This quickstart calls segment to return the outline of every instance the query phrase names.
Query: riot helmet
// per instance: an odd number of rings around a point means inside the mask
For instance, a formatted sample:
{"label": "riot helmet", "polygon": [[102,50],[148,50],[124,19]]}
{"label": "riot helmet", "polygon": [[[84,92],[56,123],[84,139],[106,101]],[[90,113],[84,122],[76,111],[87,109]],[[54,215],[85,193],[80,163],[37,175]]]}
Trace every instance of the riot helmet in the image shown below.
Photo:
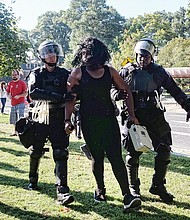
{"label": "riot helmet", "polygon": [[142,39],[138,42],[137,43],[135,46],[134,51],[137,54],[141,54],[146,55],[150,54],[153,60],[154,56],[154,55],[156,51],[156,47],[154,43],[151,39],[147,38],[144,38]]}
{"label": "riot helmet", "polygon": [[[37,51],[39,56],[42,61],[50,66],[55,66],[57,64],[59,57],[63,56],[63,52],[62,47],[58,44],[50,40],[47,40],[43,42],[39,45],[39,47]],[[51,57],[52,56],[56,56],[57,58],[57,59],[56,63],[52,64],[53,63],[47,63],[45,59],[49,57]]]}

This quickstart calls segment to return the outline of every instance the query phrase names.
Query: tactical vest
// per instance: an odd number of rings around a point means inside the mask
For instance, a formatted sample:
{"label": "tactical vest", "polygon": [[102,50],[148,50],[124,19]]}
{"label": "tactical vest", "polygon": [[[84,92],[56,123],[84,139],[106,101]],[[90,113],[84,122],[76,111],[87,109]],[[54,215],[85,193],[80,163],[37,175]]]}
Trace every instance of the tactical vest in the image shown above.
{"label": "tactical vest", "polygon": [[146,70],[135,69],[135,70],[130,73],[130,80],[128,83],[133,95],[134,100],[135,110],[141,109],[145,109],[155,107],[157,103],[156,98],[159,94],[159,93],[157,90],[157,85],[153,77],[153,72],[149,72]]}
{"label": "tactical vest", "polygon": [[54,71],[50,73],[45,68],[41,69],[34,70],[30,75],[30,78],[28,82],[30,95],[33,100],[40,100],[49,101],[53,103],[65,102],[64,98],[67,92],[67,80],[70,72],[63,68],[56,67]]}
{"label": "tactical vest", "polygon": [[135,69],[137,70],[133,71],[131,78],[131,82],[129,82],[129,84],[131,91],[136,93],[141,92],[145,92],[150,93],[157,89],[157,86],[153,78],[153,74],[148,72],[149,71],[143,70]]}
{"label": "tactical vest", "polygon": [[38,70],[35,71],[35,79],[36,83],[35,84],[36,88],[38,88],[43,89],[47,91],[56,93],[62,96],[65,94],[66,94],[66,84],[68,76],[68,71],[67,71],[64,69],[57,67],[54,72],[49,73],[46,69]]}

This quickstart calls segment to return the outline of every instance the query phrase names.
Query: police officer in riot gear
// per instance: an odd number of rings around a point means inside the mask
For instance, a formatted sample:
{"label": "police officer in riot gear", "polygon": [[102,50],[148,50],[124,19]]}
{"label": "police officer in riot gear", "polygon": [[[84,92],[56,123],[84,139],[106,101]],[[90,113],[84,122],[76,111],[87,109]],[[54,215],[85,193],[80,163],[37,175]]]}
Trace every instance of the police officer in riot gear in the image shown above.
{"label": "police officer in riot gear", "polygon": [[[165,186],[166,182],[166,174],[168,165],[170,162],[170,156],[172,140],[171,135],[171,129],[168,123],[165,119],[164,114],[165,110],[162,105],[159,98],[162,90],[162,87],[168,91],[171,95],[187,112],[187,122],[190,116],[190,102],[186,95],[177,85],[169,73],[164,70],[161,66],[154,63],[155,45],[151,39],[146,38],[139,41],[136,45],[134,50],[136,54],[136,64],[128,63],[120,70],[120,74],[128,84],[130,86],[134,100],[135,114],[140,124],[146,127],[148,131],[153,144],[154,150],[156,153],[155,160],[154,173],[151,186],[149,190],[150,193],[160,196],[161,200],[166,203],[172,203],[174,196],[167,191]],[[140,196],[140,180],[138,176],[139,162],[139,158],[142,153],[135,151],[131,138],[127,134],[124,141],[127,150],[126,163],[129,177],[130,189],[132,194]],[[122,93],[112,89],[112,97],[118,100],[122,97]],[[127,113],[125,105],[123,106],[123,112]],[[127,121],[125,121],[125,129],[127,132]]]}
{"label": "police officer in riot gear", "polygon": [[44,146],[47,138],[51,142],[53,153],[53,158],[55,163],[55,167],[54,171],[56,179],[56,185],[57,199],[60,204],[66,205],[74,201],[73,196],[69,194],[69,189],[67,181],[67,168],[68,152],[69,138],[64,129],[64,121],[65,119],[64,114],[65,102],[73,98],[72,95],[69,96],[66,89],[67,79],[69,75],[69,71],[63,68],[58,67],[57,62],[58,64],[59,59],[63,54],[61,46],[53,41],[46,40],[40,44],[37,52],[45,67],[36,69],[30,74],[29,83],[29,94],[31,98],[35,103],[31,114],[34,121],[35,142],[30,148],[30,161],[29,182],[28,189],[33,190],[37,189],[38,177],[38,170],[40,159],[44,152]]}

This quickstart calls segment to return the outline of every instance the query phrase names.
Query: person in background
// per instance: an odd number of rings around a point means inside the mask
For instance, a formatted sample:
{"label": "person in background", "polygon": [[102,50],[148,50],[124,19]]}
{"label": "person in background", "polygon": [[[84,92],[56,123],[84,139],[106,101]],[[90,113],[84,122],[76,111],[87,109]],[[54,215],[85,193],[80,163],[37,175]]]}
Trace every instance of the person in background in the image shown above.
{"label": "person in background", "polygon": [[[154,150],[156,153],[154,167],[155,171],[152,180],[152,184],[149,190],[150,193],[159,196],[164,203],[172,203],[174,196],[168,192],[165,186],[167,169],[170,162],[171,147],[172,143],[171,133],[171,129],[164,115],[165,109],[161,103],[160,98],[163,88],[187,111],[187,121],[189,120],[190,114],[190,101],[186,94],[179,88],[169,73],[159,65],[154,63],[154,56],[156,49],[155,45],[152,40],[148,38],[143,38],[135,46],[134,51],[136,55],[136,63],[128,63],[120,70],[120,74],[125,81],[130,87],[134,101],[135,115],[141,125],[146,127],[153,144]],[[125,123],[126,136],[124,142],[125,147],[127,151],[126,162],[129,178],[130,188],[132,195],[140,196],[140,181],[138,172],[139,170],[139,158],[143,152],[137,152],[133,146],[131,138],[127,133],[130,126],[127,119],[128,112],[127,107],[124,102],[123,109],[123,115]],[[112,91],[112,96],[115,100],[119,100],[118,95],[119,91],[114,89]]]}
{"label": "person in background", "polygon": [[[104,182],[104,161],[105,153],[112,166],[113,172],[120,186],[123,195],[124,211],[137,208],[141,205],[141,198],[131,195],[129,188],[126,166],[122,158],[120,130],[115,114],[115,109],[109,93],[113,82],[123,95],[129,110],[130,119],[132,123],[138,123],[134,115],[133,106],[133,100],[129,88],[119,75],[117,71],[112,67],[106,64],[110,59],[110,54],[105,44],[96,38],[89,37],[80,44],[78,50],[72,63],[75,68],[71,73],[68,79],[68,91],[75,92],[79,96],[80,102],[81,125],[84,139],[92,155],[92,171],[96,181],[97,187],[94,194],[94,200],[97,202],[106,202],[106,190]],[[65,129],[68,134],[71,132],[71,115],[74,110],[75,100],[66,103]]]}
{"label": "person in background", "polygon": [[27,92],[27,86],[25,82],[21,80],[20,81],[19,70],[13,70],[12,73],[12,79],[8,84],[7,89],[6,87],[7,96],[11,101],[11,105],[10,120],[10,124],[13,124],[14,126],[14,133],[10,136],[16,136],[17,134],[15,127],[16,122],[21,118],[24,117],[25,104],[26,100]]}
{"label": "person in background", "polygon": [[4,114],[4,112],[6,101],[7,94],[6,89],[6,82],[4,81],[2,81],[0,85],[0,92],[1,106],[1,114]]}
{"label": "person in background", "polygon": [[[62,205],[68,205],[74,201],[74,197],[68,192],[70,191],[67,180],[68,170],[68,155],[69,137],[64,130],[65,112],[65,103],[67,99],[67,79],[69,75],[69,71],[58,66],[60,60],[63,56],[62,46],[51,40],[46,40],[39,45],[38,52],[39,57],[44,64],[44,68],[37,68],[30,74],[28,83],[29,87],[29,96],[33,102],[32,113],[30,114],[35,122],[34,127],[35,139],[33,145],[29,148],[30,158],[29,183],[28,188],[30,190],[34,190],[38,189],[38,171],[41,157],[43,156],[45,148],[44,148],[47,138],[50,142],[53,150],[53,157],[55,164],[54,172],[56,179],[56,186],[57,202]],[[72,98],[71,94],[70,98]]]}

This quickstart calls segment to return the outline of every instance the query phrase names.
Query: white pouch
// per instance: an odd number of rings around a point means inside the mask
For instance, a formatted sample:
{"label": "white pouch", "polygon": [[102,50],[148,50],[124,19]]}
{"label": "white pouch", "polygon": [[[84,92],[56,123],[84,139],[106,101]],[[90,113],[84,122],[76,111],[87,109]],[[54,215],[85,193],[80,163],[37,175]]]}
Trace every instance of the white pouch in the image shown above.
{"label": "white pouch", "polygon": [[139,125],[132,124],[129,130],[129,133],[133,143],[134,147],[136,151],[145,152],[147,152],[153,148],[152,143],[152,142],[147,131],[146,127]]}

